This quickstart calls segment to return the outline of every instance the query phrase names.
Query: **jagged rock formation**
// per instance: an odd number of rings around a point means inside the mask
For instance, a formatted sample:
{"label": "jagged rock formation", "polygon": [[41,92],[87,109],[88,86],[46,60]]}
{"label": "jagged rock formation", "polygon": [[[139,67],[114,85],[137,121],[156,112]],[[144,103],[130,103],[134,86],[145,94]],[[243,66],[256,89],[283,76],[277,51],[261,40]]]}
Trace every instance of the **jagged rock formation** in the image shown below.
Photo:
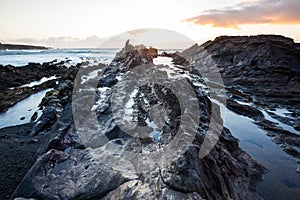
{"label": "jagged rock formation", "polygon": [[[202,60],[197,58],[200,55],[207,53],[211,56],[217,67],[213,69],[208,66],[207,70],[220,75],[227,93],[227,107],[237,113],[252,118],[258,126],[267,131],[268,135],[272,137],[274,142],[278,143],[286,152],[300,159],[300,152],[296,149],[300,147],[300,134],[299,129],[300,123],[299,119],[300,113],[300,101],[299,97],[300,89],[300,45],[289,38],[275,35],[260,35],[258,36],[243,37],[237,36],[222,36],[217,38],[213,41],[209,41],[199,46],[195,45],[181,53],[171,55],[177,63],[183,64],[191,70],[196,67],[202,66]],[[287,113],[283,115],[276,114],[276,109],[285,109]],[[279,126],[279,123],[283,123],[289,126],[288,130]],[[269,115],[268,120],[265,115]]]}
{"label": "jagged rock formation", "polygon": [[[92,66],[82,65],[78,72],[77,77],[82,77],[98,67],[98,77],[83,82],[81,78],[74,81],[68,81],[67,88],[62,81],[56,92],[50,92],[41,105],[46,106],[45,112],[51,110],[55,112],[57,118],[55,123],[50,116],[50,124],[42,129],[36,127],[34,135],[45,134],[49,137],[38,151],[38,158],[11,198],[19,197],[43,199],[213,199],[261,199],[255,192],[256,184],[265,169],[238,147],[238,141],[231,135],[229,130],[222,127],[222,121],[217,105],[212,103],[205,92],[193,85],[194,81],[203,83],[201,77],[179,68],[168,69],[161,65],[155,66],[152,62],[157,53],[154,49],[148,49],[143,46],[134,47],[127,43],[125,47],[108,66]],[[196,104],[201,112],[199,113],[191,108],[181,109],[178,97],[164,84],[131,85],[130,71],[137,69],[142,65],[145,72],[135,80],[141,83],[147,83],[147,76],[157,72],[157,82],[162,83],[163,77],[171,74],[169,82],[176,81],[176,87],[187,100],[187,105]],[[167,146],[178,137],[183,142],[192,136],[192,142],[186,145],[186,149],[181,153],[180,148],[182,143],[178,143],[178,149],[174,149],[175,156],[171,157],[171,162],[163,163],[165,157],[159,157],[151,163],[151,155],[164,151]],[[127,134],[114,116],[119,108],[128,108],[124,115],[138,124],[141,129],[132,129],[134,134]],[[199,151],[209,129],[210,134],[220,131],[220,138],[214,147],[208,155],[200,160]],[[194,116],[184,122],[191,126],[186,126],[183,134],[179,134],[181,120],[185,115]],[[130,92],[128,97],[128,90],[124,90],[124,94],[114,96],[114,90],[128,87]],[[155,121],[161,110],[165,110],[163,124]],[[190,94],[183,82],[187,82],[197,97],[192,99]],[[118,107],[112,105],[114,99],[126,103]],[[37,125],[48,118],[42,117],[37,120]],[[73,88],[73,101],[71,102],[70,88]],[[148,132],[143,129],[146,125],[151,125]],[[135,154],[146,156],[144,161]],[[210,121],[215,122],[213,127],[209,128]],[[159,109],[152,110],[153,106]],[[213,143],[213,138],[208,141]],[[194,137],[192,131],[196,131]],[[75,77],[69,76],[70,80]]]}
{"label": "jagged rock formation", "polygon": [[253,95],[259,100],[261,99],[270,103],[284,104],[299,108],[300,104],[300,99],[296,96],[300,92],[299,88],[300,84],[300,45],[295,43],[292,39],[279,36],[261,35],[263,36],[245,37],[219,37],[214,41],[208,42],[202,45],[212,56],[214,60],[220,68],[225,84],[229,86],[234,86],[245,87],[244,91]]}

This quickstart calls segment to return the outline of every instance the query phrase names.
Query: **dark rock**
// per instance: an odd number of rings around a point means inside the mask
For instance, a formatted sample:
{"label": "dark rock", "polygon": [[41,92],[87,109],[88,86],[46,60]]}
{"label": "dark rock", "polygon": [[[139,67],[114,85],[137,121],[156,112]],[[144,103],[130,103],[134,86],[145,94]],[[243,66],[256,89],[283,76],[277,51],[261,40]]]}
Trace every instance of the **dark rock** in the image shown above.
{"label": "dark rock", "polygon": [[48,138],[40,147],[38,151],[38,155],[41,155],[52,149],[60,150],[62,151],[69,147],[81,149],[85,147],[82,144],[75,131],[74,126],[72,119],[73,119],[72,110],[71,104],[68,104],[63,111],[61,116],[55,123],[51,128],[51,129],[47,136]]}
{"label": "dark rock", "polygon": [[[125,176],[106,165],[100,160],[92,160],[92,159],[87,150],[73,150],[71,154],[69,155],[61,151],[51,150],[49,152],[40,157],[27,174],[19,187],[13,195],[14,198],[18,197],[33,198],[41,198],[54,199],[58,196],[65,199],[86,199],[99,198],[103,197],[112,190],[116,189],[120,185],[132,179],[129,175]],[[76,190],[74,190],[74,179],[81,185],[76,186]],[[56,176],[63,178],[62,179],[53,178]],[[87,171],[86,166],[90,166]],[[45,168],[41,168],[40,166],[45,166]]]}
{"label": "dark rock", "polygon": [[52,62],[47,63],[43,63],[42,65],[38,63],[28,63],[28,65],[21,67],[15,67],[11,65],[4,66],[0,65],[0,87],[1,91],[0,98],[0,112],[6,111],[10,107],[17,103],[19,101],[39,91],[53,87],[56,85],[56,80],[51,80],[39,85],[32,87],[20,87],[33,81],[38,81],[45,77],[49,77],[55,75],[58,77],[64,74],[68,71],[72,71],[72,67],[70,68],[66,67],[63,62],[58,63]]}
{"label": "dark rock", "polygon": [[0,65],[0,89],[7,89],[13,87],[18,87],[29,83],[33,81],[37,81],[43,78],[44,77],[49,77],[55,75],[61,75],[68,71],[68,68],[64,66],[60,66],[55,64],[47,66],[42,65],[37,63],[27,63],[29,64],[23,67],[15,67],[10,65],[4,66]]}
{"label": "dark rock", "polygon": [[111,74],[104,78],[101,78],[98,83],[97,87],[111,87],[117,83],[119,81],[117,80],[115,75]]}
{"label": "dark rock", "polygon": [[295,130],[300,131],[300,125],[295,125],[294,128]]}
{"label": "dark rock", "polygon": [[35,135],[46,129],[51,127],[55,121],[57,117],[56,116],[56,112],[55,108],[50,106],[44,109],[43,112],[41,116],[36,123],[32,130],[30,135],[34,136]]}
{"label": "dark rock", "polygon": [[237,113],[238,114],[242,115],[247,116],[254,119],[260,119],[264,117],[264,116],[261,111],[260,111],[253,107],[246,105],[241,105],[234,101],[230,99],[228,99],[226,103],[227,108]]}
{"label": "dark rock", "polygon": [[291,146],[285,146],[284,148],[284,152],[285,151],[290,154],[293,155],[299,155],[299,153],[296,149]]}
{"label": "dark rock", "polygon": [[130,40],[127,40],[125,44],[124,50],[126,51],[124,52],[129,52],[133,51],[134,47],[134,46],[130,44]]}
{"label": "dark rock", "polygon": [[[147,119],[156,124],[161,134],[160,139],[156,141],[151,138],[148,132],[141,129],[134,129],[134,134],[129,135],[116,124],[110,100],[112,96],[111,92],[96,94],[96,102],[100,101],[101,105],[96,107],[96,122],[90,119],[90,102],[92,84],[87,84],[81,92],[73,102],[71,98],[75,74],[71,72],[63,77],[59,85],[46,95],[41,104],[45,108],[42,115],[37,121],[30,135],[38,135],[42,130],[47,134],[47,139],[41,146],[38,152],[39,157],[14,193],[12,198],[19,197],[43,199],[95,199],[99,198],[110,199],[166,199],[170,198],[179,199],[261,199],[255,192],[256,185],[264,171],[263,167],[238,147],[238,141],[233,137],[228,129],[223,129],[220,110],[216,104],[212,104],[205,92],[196,92],[196,97],[191,99],[191,93],[184,84],[180,81],[175,89],[188,99],[188,104],[196,103],[201,111],[199,115],[194,107],[181,110],[179,97],[166,86],[157,84],[140,85],[135,96],[131,97],[133,102],[131,117],[135,119],[139,125],[147,125]],[[98,87],[109,87],[109,90],[121,87],[122,91],[126,92],[123,87],[129,87],[130,79],[124,79],[123,85],[118,86],[117,77],[141,65],[145,65],[145,71],[139,81],[145,84],[146,77],[160,68],[152,64],[152,59],[157,54],[155,50],[151,50],[142,45],[132,46],[127,42],[125,48],[117,54],[112,63],[103,69],[99,79]],[[175,149],[176,154],[171,162],[165,163],[164,157],[159,157],[161,162],[147,162],[137,156],[128,155],[127,152],[149,152],[150,155],[157,150],[163,152],[167,145],[171,143],[175,137],[182,138],[175,147],[186,146],[182,142],[191,137],[191,132],[196,132],[186,150]],[[220,139],[204,159],[199,157],[199,152],[206,134],[210,135],[220,133]],[[183,115],[191,116],[183,122],[188,124],[185,131],[181,136],[178,132]],[[163,120],[156,122],[156,117],[160,112],[151,111],[152,106],[165,110]],[[159,83],[167,80],[163,79],[163,73],[158,73],[156,77]],[[208,123],[216,122],[208,131]],[[136,137],[136,132],[146,138]],[[213,139],[208,137],[208,143],[213,143]],[[84,126],[78,127],[79,121]],[[73,113],[78,114],[75,119]],[[124,107],[126,103],[119,106]]]}
{"label": "dark rock", "polygon": [[[300,80],[300,60],[299,47],[292,39],[274,35],[259,35],[261,36],[241,37],[219,37],[214,40],[207,43],[201,46],[212,56],[215,63],[220,66],[221,74],[224,82],[226,86],[236,86],[238,85],[243,87],[243,91],[252,95],[259,99],[267,99],[268,102],[272,102],[299,107],[300,103],[298,99],[294,97],[299,92]],[[197,47],[193,47],[188,50],[190,55],[194,53],[197,54]],[[248,49],[245,51],[242,49]]]}
{"label": "dark rock", "polygon": [[[186,59],[195,61],[189,68],[200,69],[204,72],[202,73],[217,74],[222,78],[221,85],[224,85],[228,97],[227,104],[227,108],[238,114],[246,116],[254,120],[258,126],[266,131],[268,136],[272,137],[273,141],[282,146],[284,151],[297,158],[300,154],[290,149],[284,149],[286,144],[295,149],[300,148],[298,141],[299,137],[298,116],[300,112],[300,101],[298,97],[300,85],[300,46],[291,39],[282,36],[274,35],[261,35],[257,36],[245,36],[241,37],[233,36],[224,36],[216,38],[214,41],[209,41],[199,46],[195,45],[179,54]],[[268,112],[273,108],[288,108],[293,112],[286,116],[280,116],[274,112]],[[218,85],[209,84],[212,93],[219,99],[218,89]],[[211,56],[214,62],[212,65],[204,65],[206,56]],[[283,128],[277,123],[271,122],[275,120],[294,128],[294,130]],[[213,82],[217,80],[214,76],[206,76],[208,80]],[[261,111],[264,110],[272,119],[267,120]]]}
{"label": "dark rock", "polygon": [[31,118],[31,121],[35,121],[37,119],[38,115],[37,111],[36,113],[35,111]]}
{"label": "dark rock", "polygon": [[55,86],[55,80],[50,80],[40,85],[33,87],[20,87],[11,89],[3,90],[2,94],[1,92],[0,95],[0,112],[4,112],[5,111],[9,108],[14,105],[18,102],[28,97],[33,94],[38,92]]}

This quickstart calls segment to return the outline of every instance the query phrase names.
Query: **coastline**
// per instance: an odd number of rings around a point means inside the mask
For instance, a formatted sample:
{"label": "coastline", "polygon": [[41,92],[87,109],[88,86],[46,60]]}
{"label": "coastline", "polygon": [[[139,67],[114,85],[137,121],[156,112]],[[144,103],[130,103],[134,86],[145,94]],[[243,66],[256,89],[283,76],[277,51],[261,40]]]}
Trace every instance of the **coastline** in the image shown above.
{"label": "coastline", "polygon": [[[53,112],[59,117],[52,119],[47,118],[38,119],[38,123],[39,121],[44,120],[45,127],[38,127],[32,128],[37,124],[30,124],[13,127],[9,128],[5,128],[0,130],[1,136],[1,140],[2,144],[5,149],[10,148],[15,140],[21,144],[27,144],[33,141],[32,147],[28,146],[29,148],[30,155],[36,154],[38,151],[38,158],[45,153],[45,156],[48,150],[55,149],[59,151],[65,150],[69,147],[75,151],[73,152],[81,152],[82,153],[81,149],[83,148],[78,141],[72,143],[76,146],[70,146],[71,143],[63,143],[66,141],[63,141],[66,136],[66,132],[62,133],[53,132],[49,129],[53,129],[54,124],[62,120],[59,116],[62,116],[62,110],[66,109],[67,106],[70,101],[70,93],[72,86],[72,82],[79,66],[78,65],[76,70],[76,66],[70,67],[74,71],[71,73],[69,72],[70,68],[64,72],[67,74],[62,73],[63,78],[61,78],[59,83],[57,84],[52,92],[48,94],[47,98],[43,101],[42,105],[46,108],[52,107],[54,110]],[[297,146],[297,139],[298,137],[291,134],[291,138],[282,138],[282,133],[286,134],[286,130],[282,130],[275,124],[273,124],[264,119],[262,114],[257,105],[264,103],[266,103],[264,99],[260,98],[255,104],[251,98],[253,94],[249,96],[249,91],[244,89],[242,93],[236,88],[229,88],[230,93],[234,96],[230,100],[228,104],[228,108],[234,112],[240,115],[245,115],[252,119],[256,120],[260,127],[268,133],[272,133],[271,137],[280,138],[282,139],[282,141],[276,140],[280,144],[286,141],[290,141],[295,142],[289,144],[286,149],[288,153],[296,158],[300,155],[292,150],[293,145]],[[100,79],[99,87],[110,87],[114,84],[117,73],[113,68],[107,68],[107,73],[111,73],[112,77],[104,78]],[[275,100],[271,98],[273,105],[285,105],[284,102],[289,102],[282,98],[276,101],[276,96]],[[28,166],[32,165],[34,159],[28,160],[28,163],[25,158],[25,161],[23,160],[27,165],[19,176],[25,175],[25,171],[29,169]],[[175,61],[177,58],[177,64],[180,65],[185,63],[179,58],[174,57],[175,54],[163,54],[166,56],[172,57]],[[230,131],[223,140],[228,142],[232,145],[236,145],[233,139],[228,140],[230,133]],[[37,149],[43,139],[45,133],[47,135],[45,141],[45,142],[49,144],[42,143],[42,148]],[[127,60],[124,57],[120,56],[114,59],[115,61],[124,62],[122,59]],[[17,145],[11,149],[19,148],[21,152],[22,151],[26,152],[26,150],[21,147],[23,145]],[[297,108],[288,108],[292,114],[297,114]],[[18,191],[22,194],[22,189],[19,189],[23,187],[25,182],[30,180],[25,178],[26,181],[23,180],[23,186],[21,184]],[[103,64],[101,67],[95,66],[91,69],[92,71],[99,68],[103,68],[105,66]],[[20,130],[20,134],[22,133],[24,134],[21,139],[19,133],[12,133],[17,130]],[[36,173],[34,166],[28,174]],[[223,60],[219,60],[219,64],[226,65],[226,62]],[[17,160],[8,161],[8,164],[5,166],[8,166]],[[111,197],[115,195],[112,190],[111,193],[106,196]],[[13,155],[11,151],[7,151],[7,156]],[[264,171],[263,168],[257,166],[261,173]],[[215,45],[224,38],[219,39],[213,44]],[[251,159],[246,156],[248,154],[243,154],[245,159]],[[54,151],[54,155],[58,155],[59,152]],[[90,80],[90,84],[88,80],[86,85],[91,84],[92,80]],[[255,189],[255,185],[251,185],[252,189],[256,190]],[[164,193],[166,194],[171,195],[170,191]],[[69,129],[69,124],[67,127],[63,126],[64,128]],[[225,40],[231,41],[231,39],[225,38]],[[59,135],[59,139],[53,139]],[[244,145],[250,145],[242,141]],[[121,192],[123,190],[121,184],[120,188]],[[259,179],[259,175],[255,180],[258,181]],[[292,124],[297,122],[291,120]],[[180,71],[181,70],[187,67],[181,67]],[[38,137],[38,142],[34,139]],[[45,165],[45,163],[40,163],[41,165]],[[18,149],[16,151],[12,150],[14,152],[18,152]],[[16,179],[20,182],[20,178]],[[272,113],[272,110],[267,111]],[[16,138],[12,141],[11,138]],[[69,87],[62,87],[67,85]],[[63,100],[64,96],[67,98]],[[188,71],[182,71],[186,73]],[[36,130],[33,133],[32,130]],[[294,159],[292,157],[288,159]],[[14,193],[18,195],[18,192]],[[260,172],[255,172],[258,174]],[[290,107],[293,105],[289,105]],[[282,116],[286,116],[285,114]],[[277,119],[281,120],[280,118]]]}
{"label": "coastline", "polygon": [[49,47],[37,46],[29,45],[13,44],[6,44],[0,43],[0,50],[45,50],[50,49]]}

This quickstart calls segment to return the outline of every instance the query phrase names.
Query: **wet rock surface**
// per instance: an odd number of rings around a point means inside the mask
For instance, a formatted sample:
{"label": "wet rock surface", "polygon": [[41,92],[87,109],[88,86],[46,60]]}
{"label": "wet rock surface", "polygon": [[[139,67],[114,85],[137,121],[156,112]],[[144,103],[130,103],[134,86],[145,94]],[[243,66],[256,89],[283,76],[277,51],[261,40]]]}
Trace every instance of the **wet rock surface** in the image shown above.
{"label": "wet rock surface", "polygon": [[[229,130],[223,127],[218,106],[211,102],[207,94],[199,88],[193,86],[193,82],[203,82],[199,76],[190,74],[187,70],[179,69],[174,69],[170,72],[166,66],[152,64],[153,59],[157,56],[155,49],[150,50],[142,46],[133,46],[127,43],[124,49],[117,55],[110,65],[88,66],[84,64],[75,68],[73,72],[65,76],[55,88],[46,95],[41,104],[45,109],[43,114],[37,121],[32,136],[45,135],[46,139],[38,150],[38,158],[13,194],[12,199],[18,197],[44,199],[220,199],[261,199],[255,192],[256,186],[265,168],[238,147],[238,141],[231,134]],[[202,112],[198,114],[192,107],[180,108],[180,98],[174,94],[179,90],[187,100],[186,105],[195,105]],[[204,140],[209,141],[205,144],[214,146],[207,156],[200,160],[199,153]],[[165,84],[147,84],[147,75],[157,74],[158,83],[162,83],[163,78],[171,75]],[[75,78],[75,74],[80,77],[86,76],[90,71],[98,69],[98,76],[87,80]],[[140,65],[144,67],[143,76],[132,79],[131,71],[138,70]],[[136,125],[125,131],[127,122],[122,123],[116,119],[124,116],[123,120],[134,121]],[[173,141],[178,141],[176,148],[171,151],[167,149]],[[167,85],[173,81],[178,84],[173,92]],[[126,109],[123,113],[116,114],[120,108]],[[112,105],[114,101],[125,104]],[[214,121],[213,126],[209,127],[210,121]],[[183,129],[180,124],[188,124]],[[169,152],[176,153],[170,155],[163,152]],[[115,90],[124,92],[115,94]],[[133,80],[140,84],[132,84]],[[158,121],[158,116],[164,116]],[[193,94],[195,92],[195,98],[191,98]],[[205,137],[208,133],[212,137]],[[221,137],[217,141],[214,137]],[[39,124],[43,125],[41,129]]]}
{"label": "wet rock surface", "polygon": [[[273,141],[283,147],[283,150],[295,157],[299,158],[300,154],[299,150],[300,132],[297,130],[300,123],[299,119],[300,107],[299,91],[300,81],[300,56],[299,52],[300,46],[291,39],[282,36],[272,35],[259,35],[261,36],[239,37],[222,36],[217,38],[213,41],[208,41],[200,46],[196,45],[180,53],[177,57],[183,57],[191,63],[186,65],[191,71],[195,68],[202,66],[204,74],[207,73],[204,69],[211,70],[212,74],[218,74],[222,77],[222,81],[227,94],[227,108],[238,114],[246,116],[254,120],[259,127],[267,131],[267,135],[273,138]],[[215,64],[213,68],[209,67],[203,67],[203,60],[200,56],[209,53]],[[216,92],[216,100],[218,97],[218,89],[212,90],[212,93]],[[212,76],[207,79],[213,82],[215,77]],[[216,87],[212,84],[212,88]]]}
{"label": "wet rock surface", "polygon": [[[173,58],[173,66],[153,65],[153,61],[157,56],[157,49],[141,46],[132,46],[127,42],[125,48],[118,53],[110,65],[95,64],[84,62],[66,70],[63,64],[57,68],[62,69],[58,85],[49,81],[37,87],[54,88],[45,95],[40,105],[43,112],[41,117],[33,116],[32,123],[0,129],[1,155],[1,178],[1,196],[7,200],[14,191],[11,198],[20,197],[42,199],[261,199],[256,193],[256,186],[264,171],[264,167],[239,148],[238,140],[232,136],[229,130],[223,126],[219,106],[211,101],[212,98],[224,104],[235,113],[249,118],[281,147],[286,153],[299,160],[300,151],[299,122],[299,55],[299,46],[290,39],[280,36],[255,36],[251,37],[221,37],[200,46],[196,45],[180,53],[163,53],[162,56]],[[204,158],[200,159],[201,147],[212,144],[214,148]],[[39,78],[25,79],[13,86],[16,91],[24,90],[19,87]],[[166,149],[175,142],[182,148]],[[182,107],[182,98],[187,99],[187,107]],[[286,181],[289,187],[296,187],[294,183]],[[149,78],[155,79],[155,83],[148,83]],[[217,80],[216,73],[222,77],[222,81]],[[173,82],[178,83],[173,88],[169,87]],[[294,170],[299,173],[299,164]],[[214,62],[207,60],[210,55]],[[197,107],[201,113],[195,112]],[[47,72],[49,77],[53,72]],[[36,89],[28,88],[32,92]],[[189,125],[182,128],[182,124]],[[150,75],[155,73],[155,78]],[[179,90],[181,95],[176,95]]]}
{"label": "wet rock surface", "polygon": [[0,75],[1,83],[0,81],[1,89],[5,89],[13,87],[18,87],[28,83],[42,79],[44,77],[49,77],[53,75],[60,75],[64,74],[67,70],[67,68],[64,61],[62,61],[58,63],[54,62],[50,62],[41,64],[37,63],[28,63],[28,65],[21,67],[16,67],[9,65],[4,66],[0,65]]}
{"label": "wet rock surface", "polygon": [[[48,141],[48,136],[40,132],[50,129],[51,126],[56,120],[60,110],[55,108],[53,103],[47,103],[48,107],[44,106],[42,101],[40,107],[43,111],[43,115],[38,118],[37,112],[34,113],[29,123],[0,129],[1,169],[0,193],[1,199],[9,199],[9,198],[30,168],[34,163],[38,155],[38,150],[42,144]],[[32,94],[45,89],[54,88],[60,88],[61,92],[60,95],[66,95],[66,90],[71,94],[70,88],[63,90],[65,84],[68,80],[69,76],[77,68],[74,66],[69,68],[62,63],[58,64],[53,62],[41,64],[30,64],[27,66],[18,68],[10,66],[1,66],[1,77],[2,75],[1,83],[2,91],[0,96],[1,102],[1,111],[3,111],[10,107],[22,99],[26,98]],[[19,87],[34,81],[38,81],[45,76],[46,78],[53,75],[59,77],[55,80],[50,80],[38,85],[31,87]],[[63,100],[55,102],[63,107],[65,105]],[[14,83],[12,79],[17,79],[21,81],[18,83]],[[48,101],[50,94],[44,98],[44,102]],[[56,85],[56,81],[60,82],[60,84]],[[38,131],[41,134],[33,134]],[[15,71],[16,75],[12,75]],[[9,88],[12,86],[16,86],[13,88]],[[64,102],[68,102],[67,98]],[[73,80],[74,76],[70,78]],[[73,74],[76,74],[76,70]],[[53,98],[53,93],[51,93]]]}
{"label": "wet rock surface", "polygon": [[55,86],[56,82],[55,80],[50,80],[42,84],[31,87],[27,86],[28,87],[21,87],[34,81],[38,81],[45,77],[48,78],[55,75],[59,78],[62,75],[68,71],[68,67],[65,66],[65,60],[58,63],[53,61],[54,62],[45,63],[41,64],[37,63],[28,63],[28,65],[21,67],[15,67],[10,65],[4,66],[0,65],[0,87],[1,91],[0,96],[0,112],[3,112],[21,100],[35,93],[45,89],[50,88]]}

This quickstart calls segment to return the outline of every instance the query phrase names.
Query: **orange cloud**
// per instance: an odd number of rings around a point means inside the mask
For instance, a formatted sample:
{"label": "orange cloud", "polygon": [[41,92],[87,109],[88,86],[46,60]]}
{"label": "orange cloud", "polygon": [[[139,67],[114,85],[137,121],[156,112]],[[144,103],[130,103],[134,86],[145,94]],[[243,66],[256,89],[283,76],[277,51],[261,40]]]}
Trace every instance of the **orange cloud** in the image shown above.
{"label": "orange cloud", "polygon": [[262,1],[249,2],[236,5],[236,7],[232,8],[228,8],[212,10],[205,11],[204,13],[197,16],[185,19],[186,22],[193,23],[199,25],[210,25],[214,27],[232,28],[236,28],[238,29],[240,25],[259,24],[275,24],[279,25],[288,24],[300,24],[300,0],[260,0]]}

